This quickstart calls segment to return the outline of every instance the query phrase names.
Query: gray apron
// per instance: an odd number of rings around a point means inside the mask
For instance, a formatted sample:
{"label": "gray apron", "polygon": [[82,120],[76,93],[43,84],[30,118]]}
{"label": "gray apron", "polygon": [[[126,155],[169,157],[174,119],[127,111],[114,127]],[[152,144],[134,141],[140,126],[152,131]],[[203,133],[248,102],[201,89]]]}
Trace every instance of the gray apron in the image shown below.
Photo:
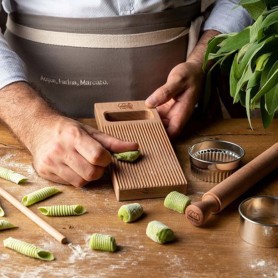
{"label": "gray apron", "polygon": [[128,16],[86,19],[74,18],[60,18],[13,13],[9,15],[5,37],[11,46],[25,62],[30,82],[52,103],[61,111],[70,117],[94,117],[93,104],[99,102],[138,100],[146,99],[151,93],[166,82],[168,74],[174,66],[186,60],[186,56],[188,41],[188,32],[191,21],[200,14],[200,1],[192,0],[187,6],[152,14],[139,14]]}

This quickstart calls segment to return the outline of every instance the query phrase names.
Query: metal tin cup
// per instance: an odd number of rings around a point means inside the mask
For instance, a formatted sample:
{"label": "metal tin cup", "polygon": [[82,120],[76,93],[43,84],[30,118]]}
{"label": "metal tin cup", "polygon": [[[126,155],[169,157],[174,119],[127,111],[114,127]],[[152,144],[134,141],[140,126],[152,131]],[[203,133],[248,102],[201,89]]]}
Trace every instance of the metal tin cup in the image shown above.
{"label": "metal tin cup", "polygon": [[208,182],[219,183],[233,173],[239,166],[241,160],[244,155],[244,150],[238,145],[231,142],[220,140],[206,140],[195,144],[189,148],[188,152],[190,157],[191,168],[193,175],[202,180]]}
{"label": "metal tin cup", "polygon": [[245,200],[239,205],[240,223],[240,227],[239,232],[242,239],[247,242],[254,245],[264,247],[278,247],[278,197],[266,196],[257,196]]}

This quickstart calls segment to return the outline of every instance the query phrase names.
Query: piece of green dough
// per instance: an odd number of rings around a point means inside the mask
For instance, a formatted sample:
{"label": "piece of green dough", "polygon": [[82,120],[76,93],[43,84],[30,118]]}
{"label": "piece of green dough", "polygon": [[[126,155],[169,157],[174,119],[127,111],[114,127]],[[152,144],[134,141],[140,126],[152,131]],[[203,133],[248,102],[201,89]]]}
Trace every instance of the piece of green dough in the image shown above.
{"label": "piece of green dough", "polygon": [[54,187],[47,187],[40,189],[29,194],[24,196],[22,199],[22,204],[26,206],[29,206],[36,203],[41,201],[54,195],[61,192],[61,191]]}
{"label": "piece of green dough", "polygon": [[146,233],[147,236],[154,241],[160,244],[165,244],[163,243],[169,242],[174,240],[174,234],[172,230],[169,227],[162,223],[158,221],[154,220],[154,221],[149,222],[147,226]]}
{"label": "piece of green dough", "polygon": [[97,250],[111,252],[115,252],[117,248],[116,242],[115,238],[109,235],[103,234],[95,233],[91,235],[89,243],[90,248],[94,250]]}
{"label": "piece of green dough", "polygon": [[0,205],[0,217],[2,217],[6,214],[5,213],[2,207]]}
{"label": "piece of green dough", "polygon": [[118,160],[129,162],[133,162],[137,160],[141,155],[141,154],[140,150],[135,150],[137,151],[130,151],[118,153],[114,153],[114,155],[117,159]]}
{"label": "piece of green dough", "polygon": [[183,194],[176,191],[171,191],[166,197],[164,201],[164,206],[180,213],[184,213],[187,206],[191,203],[191,199],[187,196]]}
{"label": "piece of green dough", "polygon": [[7,229],[18,228],[9,222],[10,221],[5,220],[0,220],[0,230],[5,230]]}
{"label": "piece of green dough", "polygon": [[55,205],[51,206],[47,206],[41,207],[38,208],[40,212],[44,215],[49,216],[77,216],[86,213],[86,209],[83,206],[79,205]]}
{"label": "piece of green dough", "polygon": [[123,221],[127,223],[132,222],[136,220],[142,216],[143,212],[143,207],[138,203],[134,203],[130,204],[122,205],[118,211],[118,217]]}
{"label": "piece of green dough", "polygon": [[39,248],[32,244],[10,237],[3,241],[4,245],[4,246],[24,255],[34,258],[47,261],[51,261],[55,259],[53,254],[51,252],[43,250],[44,249]]}
{"label": "piece of green dough", "polygon": [[2,167],[0,167],[0,177],[7,180],[18,184],[27,181],[27,177],[24,176],[9,169]]}

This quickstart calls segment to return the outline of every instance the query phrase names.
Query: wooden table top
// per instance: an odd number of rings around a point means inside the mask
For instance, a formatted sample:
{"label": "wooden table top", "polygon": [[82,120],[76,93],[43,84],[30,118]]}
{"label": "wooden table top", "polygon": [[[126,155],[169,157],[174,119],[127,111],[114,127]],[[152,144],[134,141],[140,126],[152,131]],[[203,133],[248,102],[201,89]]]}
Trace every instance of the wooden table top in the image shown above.
{"label": "wooden table top", "polygon": [[[41,217],[67,237],[71,244],[62,244],[58,242],[9,203],[0,197],[1,204],[6,213],[5,218],[20,228],[0,232],[0,277],[188,277],[278,277],[278,248],[266,248],[254,246],[245,242],[239,237],[238,230],[239,223],[238,204],[245,198],[256,195],[265,195],[278,196],[278,180],[277,171],[258,183],[250,190],[210,220],[205,227],[199,228],[191,225],[183,215],[165,208],[163,204],[164,199],[147,199],[138,201],[143,206],[145,213],[144,217],[135,223],[125,223],[118,219],[117,212],[120,206],[128,202],[117,202],[108,174],[104,178],[81,189],[55,184],[39,177],[33,169],[31,156],[3,125],[0,125],[0,166],[8,168],[28,176],[29,182],[23,185],[18,185],[1,179],[0,183],[3,188],[19,200],[26,194],[45,186],[54,185],[60,188],[64,192],[30,207],[32,211],[39,215],[37,207],[42,205],[65,204],[82,204],[89,212],[79,217]],[[250,130],[246,119],[218,121],[210,124],[204,123],[193,124],[187,128],[182,136],[173,145],[178,158],[188,182],[188,190],[187,195],[191,197],[192,202],[200,200],[203,194],[215,185],[201,181],[192,176],[187,151],[188,147],[198,141],[205,139],[219,139],[231,141],[240,145],[244,148],[246,153],[243,159],[243,164],[248,162],[272,145],[278,141],[278,120],[275,119],[271,126],[265,130],[261,127],[261,120],[254,120],[254,130]],[[51,262],[45,262],[24,256],[4,247],[3,240],[10,236],[32,243],[42,248],[53,252],[56,259]],[[150,240],[145,234],[147,224],[153,220],[158,220],[169,226],[175,233],[177,240],[171,244],[161,245]],[[96,232],[113,235],[120,249],[114,253],[93,251],[88,248],[88,240],[91,234]],[[95,126],[95,122],[91,119],[82,121]]]}

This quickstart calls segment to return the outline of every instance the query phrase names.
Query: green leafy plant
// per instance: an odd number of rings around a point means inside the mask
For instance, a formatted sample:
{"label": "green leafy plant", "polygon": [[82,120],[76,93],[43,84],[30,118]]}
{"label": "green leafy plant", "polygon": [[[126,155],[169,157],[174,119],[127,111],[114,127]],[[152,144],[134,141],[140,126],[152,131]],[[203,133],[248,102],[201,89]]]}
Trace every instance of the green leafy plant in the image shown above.
{"label": "green leafy plant", "polygon": [[229,81],[230,93],[234,103],[240,102],[241,105],[245,107],[248,120],[252,129],[251,118],[251,111],[259,107],[261,113],[262,121],[265,128],[269,126],[278,108],[278,0],[241,0],[240,5],[247,9],[254,20],[253,24],[247,27],[240,32],[236,33],[218,35],[209,42],[203,66],[205,71],[207,71],[206,98],[209,98],[209,94],[212,84],[212,74],[215,70],[220,68],[223,73],[229,74]]}

